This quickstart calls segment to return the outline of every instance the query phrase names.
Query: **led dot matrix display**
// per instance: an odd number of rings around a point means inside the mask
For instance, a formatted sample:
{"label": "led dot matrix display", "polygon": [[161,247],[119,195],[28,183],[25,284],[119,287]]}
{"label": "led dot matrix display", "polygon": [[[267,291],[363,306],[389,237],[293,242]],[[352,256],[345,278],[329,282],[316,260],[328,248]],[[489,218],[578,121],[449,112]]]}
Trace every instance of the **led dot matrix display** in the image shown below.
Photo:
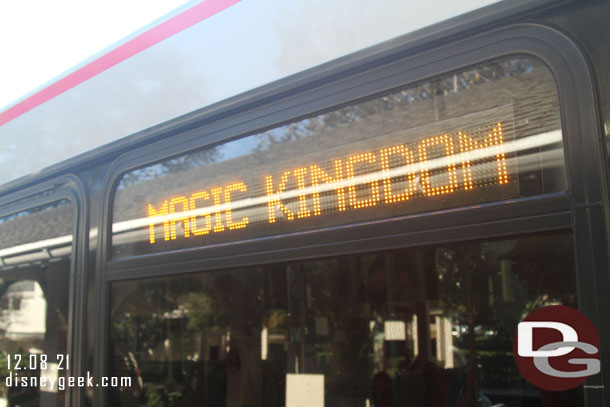
{"label": "led dot matrix display", "polygon": [[[256,168],[252,169],[252,178],[190,191],[183,195],[169,197],[159,202],[150,202],[145,205],[150,244],[182,238],[191,239],[259,226],[303,222],[313,217],[339,216],[343,213],[376,210],[383,211],[384,206],[409,205],[411,201],[432,200],[458,193],[466,193],[487,187],[509,185],[511,178],[510,161],[507,154],[502,121],[487,126],[432,136],[401,144],[397,144],[370,151],[360,152],[326,161],[284,169],[273,174],[256,174]],[[453,207],[449,200],[444,207]]]}
{"label": "led dot matrix display", "polygon": [[305,116],[275,125],[273,114],[267,118],[269,127],[248,130],[242,134],[226,133],[231,140],[144,165],[125,172],[117,184],[114,196],[112,220],[112,259],[264,238],[258,244],[273,246],[276,236],[302,234],[339,227],[333,234],[349,237],[350,229],[343,226],[373,222],[390,226],[396,223],[383,221],[465,207],[470,209],[457,213],[474,213],[481,204],[561,192],[567,188],[563,146],[563,133],[555,78],[543,62],[525,56],[512,56],[491,61],[374,95],[336,105],[328,110],[322,102],[317,113],[300,112]]}

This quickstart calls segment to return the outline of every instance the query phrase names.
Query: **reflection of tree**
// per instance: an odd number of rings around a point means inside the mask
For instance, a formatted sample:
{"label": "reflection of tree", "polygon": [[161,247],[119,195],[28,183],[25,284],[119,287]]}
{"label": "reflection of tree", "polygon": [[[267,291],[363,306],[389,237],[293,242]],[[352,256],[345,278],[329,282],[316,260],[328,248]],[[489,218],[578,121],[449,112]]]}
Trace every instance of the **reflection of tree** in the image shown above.
{"label": "reflection of tree", "polygon": [[[305,337],[293,338],[293,343],[298,344],[305,340],[305,349],[304,372],[324,372],[332,396],[336,397],[343,394],[364,394],[369,388],[369,380],[372,375],[371,343],[364,286],[365,279],[360,257],[348,257],[335,260],[313,262],[294,268],[288,280],[292,282],[289,294],[292,308],[290,312],[292,328],[295,332],[300,332],[299,322],[304,319]],[[327,319],[328,332],[319,332],[315,323],[316,318]],[[305,312],[301,314],[299,309],[305,307]]]}
{"label": "reflection of tree", "polygon": [[[20,218],[30,216],[35,213],[50,211],[56,208],[58,208],[69,204],[69,201],[65,200],[59,200],[46,205],[37,207],[16,213],[0,218],[0,224]],[[45,216],[50,217],[49,214]]]}
{"label": "reflection of tree", "polygon": [[[71,235],[73,231],[73,207],[65,200],[60,200],[50,204],[19,212],[0,218],[0,248],[6,248],[18,245],[61,236]],[[0,269],[7,267],[4,265],[0,265]]]}
{"label": "reflection of tree", "polygon": [[[468,271],[472,274],[471,285],[475,322],[479,325],[494,326],[497,330],[504,322],[513,329],[515,322],[521,319],[524,314],[545,304],[570,301],[566,295],[574,285],[570,250],[566,240],[544,238],[519,239],[513,250],[509,250],[503,255],[498,253],[495,245],[486,244],[465,246],[456,248],[441,248],[437,252],[439,279],[443,294],[440,303],[446,314],[453,319],[464,321],[467,312],[464,300],[465,290],[465,272]],[[499,314],[513,315],[513,320],[498,319]]]}
{"label": "reflection of tree", "polygon": [[214,162],[220,156],[217,148],[210,148],[204,150],[168,160],[161,163],[132,171],[124,175],[117,188],[120,190],[126,187],[139,184],[141,182],[183,171],[200,167]]}
{"label": "reflection of tree", "polygon": [[[113,294],[112,340],[118,354],[133,353],[142,373],[145,390],[141,400],[149,404],[162,405],[173,405],[172,396],[185,402],[187,395],[194,397],[192,383],[188,382],[190,373],[197,365],[198,373],[197,380],[207,383],[204,391],[198,387],[198,397],[208,401],[217,399],[226,402],[227,398],[235,397],[242,402],[244,397],[254,397],[260,390],[260,332],[262,322],[260,273],[225,272],[221,274],[209,274],[178,279],[165,279],[117,285]],[[241,386],[241,390],[233,395],[225,389],[237,389]]]}
{"label": "reflection of tree", "polygon": [[211,296],[203,293],[196,293],[192,292],[183,296],[180,300],[180,308],[185,310],[188,316],[187,329],[191,331],[198,332],[208,330],[215,327],[219,327],[226,324],[227,317],[225,307]]}
{"label": "reflection of tree", "polygon": [[[512,241],[443,248],[437,249],[437,268],[439,275],[440,294],[439,306],[458,328],[468,326],[469,311],[472,313],[477,355],[488,373],[482,380],[488,384],[521,383],[521,378],[513,367],[511,350],[516,326],[528,313],[542,306],[558,303],[575,306],[575,279],[570,241],[568,236],[542,236]],[[457,347],[468,350],[468,332],[456,340]],[[470,281],[471,310],[467,306],[467,286]],[[465,273],[470,273],[469,281]]]}
{"label": "reflection of tree", "polygon": [[[113,356],[108,362],[113,363],[111,371],[126,371],[122,374],[135,375],[140,370],[143,383],[143,393],[139,395],[140,400],[151,406],[165,406],[174,405],[170,401],[170,396],[179,386],[175,379],[180,380],[180,365],[173,360],[172,343],[180,329],[182,315],[178,307],[180,293],[169,289],[170,282],[166,280],[148,282],[142,282],[138,285],[128,285],[114,290],[113,306],[111,352]],[[128,362],[130,353],[133,357],[133,364]]]}
{"label": "reflection of tree", "polygon": [[314,117],[301,120],[257,135],[258,141],[257,151],[263,151],[276,144],[280,144],[317,134],[328,129],[333,129],[363,120],[367,118],[397,109],[403,109],[421,102],[430,100],[437,96],[443,96],[474,88],[479,85],[495,82],[502,78],[506,78],[526,73],[533,70],[533,64],[531,60],[515,58],[485,65],[466,71],[414,86],[360,103],[352,105]]}
{"label": "reflection of tree", "polygon": [[164,287],[157,284],[145,283],[138,289],[131,287],[123,291],[115,293],[115,305],[116,309],[113,313],[113,340],[119,348],[133,350],[137,360],[144,360],[148,358],[150,353],[160,348],[167,337],[166,329],[164,325],[166,320],[165,314],[168,309],[172,309],[170,304],[174,302],[167,294]]}
{"label": "reflection of tree", "polygon": [[574,267],[574,261],[572,255],[572,246],[568,235],[560,236],[543,236],[518,240],[514,248],[500,257],[512,262],[512,271],[519,281],[527,287],[527,292],[534,298],[534,302],[528,305],[528,313],[539,307],[553,303],[561,303],[572,306],[576,306],[576,279],[573,271]]}

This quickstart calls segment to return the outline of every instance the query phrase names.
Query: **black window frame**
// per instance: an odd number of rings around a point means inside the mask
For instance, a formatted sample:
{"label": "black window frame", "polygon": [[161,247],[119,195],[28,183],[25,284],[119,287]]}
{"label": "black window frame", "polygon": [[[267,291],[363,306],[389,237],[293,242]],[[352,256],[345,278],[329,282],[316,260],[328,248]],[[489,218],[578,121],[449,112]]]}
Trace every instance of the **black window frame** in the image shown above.
{"label": "black window frame", "polygon": [[[110,284],[117,281],[308,259],[400,248],[508,237],[563,230],[572,232],[575,252],[579,307],[597,327],[602,343],[610,343],[610,323],[601,318],[610,306],[609,295],[606,178],[600,121],[591,70],[579,47],[562,33],[551,27],[529,23],[482,31],[450,41],[437,41],[425,46],[416,46],[407,38],[400,38],[359,53],[334,61],[204,109],[153,129],[151,137],[166,136],[153,144],[126,152],[111,164],[103,184],[100,216],[103,220],[98,238],[98,316],[95,373],[103,376],[107,357],[109,293]],[[326,111],[394,89],[482,63],[510,56],[529,56],[543,61],[554,77],[560,104],[567,183],[567,191],[399,217],[241,241],[114,260],[110,258],[112,239],[112,205],[116,187],[123,174],[131,170],[197,149],[211,147],[289,122]],[[588,384],[594,386],[610,386],[610,376],[603,367],[610,362],[609,352],[602,352],[602,373],[589,379]],[[603,405],[604,389],[585,388],[586,405]],[[105,392],[97,390],[96,404],[105,406]]]}
{"label": "black window frame", "polygon": [[[67,339],[67,353],[70,357],[70,364],[68,374],[72,376],[81,376],[85,373],[83,348],[86,344],[84,317],[84,312],[86,305],[85,289],[86,285],[85,272],[87,247],[86,240],[82,238],[88,234],[88,201],[84,186],[80,179],[73,175],[64,175],[43,183],[3,196],[0,200],[0,218],[28,210],[37,208],[64,200],[69,202],[73,211],[73,220],[70,268],[70,281],[68,289],[69,297],[69,311]],[[84,398],[84,388],[72,387],[66,387],[65,406],[81,405]]]}

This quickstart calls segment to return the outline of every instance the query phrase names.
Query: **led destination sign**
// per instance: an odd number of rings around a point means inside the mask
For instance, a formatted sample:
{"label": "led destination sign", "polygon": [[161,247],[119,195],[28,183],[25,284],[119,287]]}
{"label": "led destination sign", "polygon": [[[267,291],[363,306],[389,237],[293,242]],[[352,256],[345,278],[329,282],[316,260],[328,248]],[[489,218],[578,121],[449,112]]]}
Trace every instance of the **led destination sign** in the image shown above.
{"label": "led destination sign", "polygon": [[150,246],[179,239],[206,239],[261,227],[258,236],[304,228],[289,226],[303,223],[314,226],[322,223],[324,218],[345,216],[347,221],[384,217],[424,210],[428,207],[436,209],[486,201],[485,191],[501,189],[516,184],[510,146],[516,140],[506,140],[502,121],[475,129],[463,129],[452,133],[438,134],[401,144],[393,144],[367,151],[359,151],[346,155],[267,172],[252,167],[249,176],[219,185],[203,185],[182,195],[169,196],[158,201],[145,203],[145,214],[142,220],[147,219]]}
{"label": "led destination sign", "polygon": [[[349,238],[353,225],[373,222],[394,229],[399,223],[382,221],[418,214],[421,219],[434,212],[452,210],[443,217],[452,223],[465,213],[454,208],[468,207],[471,214],[482,204],[562,192],[567,189],[560,109],[554,78],[542,62],[520,56],[500,59],[403,87],[387,90],[376,88],[380,93],[365,95],[367,87],[362,88],[362,99],[342,100],[343,93],[275,115],[265,115],[252,122],[240,116],[217,125],[203,126],[184,136],[190,143],[182,143],[182,135],[166,142],[183,152],[168,157],[156,159],[163,151],[146,153],[133,162],[129,155],[122,164],[129,168],[114,181],[112,197],[112,237],[110,258],[115,259],[208,246],[205,256],[224,255],[245,246],[221,249],[219,245],[261,238],[250,249],[283,247],[291,241],[276,236],[307,234],[309,241],[322,234],[312,232],[342,226],[331,234],[337,239]],[[504,216],[503,205],[497,204],[488,213],[499,220]],[[193,147],[217,138],[223,142],[199,148]]]}

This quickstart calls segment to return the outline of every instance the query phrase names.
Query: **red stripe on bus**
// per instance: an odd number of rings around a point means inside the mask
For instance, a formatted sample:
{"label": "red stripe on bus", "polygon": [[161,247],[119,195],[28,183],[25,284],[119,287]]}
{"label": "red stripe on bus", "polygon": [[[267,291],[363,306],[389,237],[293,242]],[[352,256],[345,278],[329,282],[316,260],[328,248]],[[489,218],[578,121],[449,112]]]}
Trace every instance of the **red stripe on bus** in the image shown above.
{"label": "red stripe on bus", "polygon": [[0,113],[0,126],[16,118],[30,110],[104,71],[138,53],[204,20],[241,1],[242,0],[207,0],[192,7],[143,33],[129,41],[68,75],[4,111]]}

